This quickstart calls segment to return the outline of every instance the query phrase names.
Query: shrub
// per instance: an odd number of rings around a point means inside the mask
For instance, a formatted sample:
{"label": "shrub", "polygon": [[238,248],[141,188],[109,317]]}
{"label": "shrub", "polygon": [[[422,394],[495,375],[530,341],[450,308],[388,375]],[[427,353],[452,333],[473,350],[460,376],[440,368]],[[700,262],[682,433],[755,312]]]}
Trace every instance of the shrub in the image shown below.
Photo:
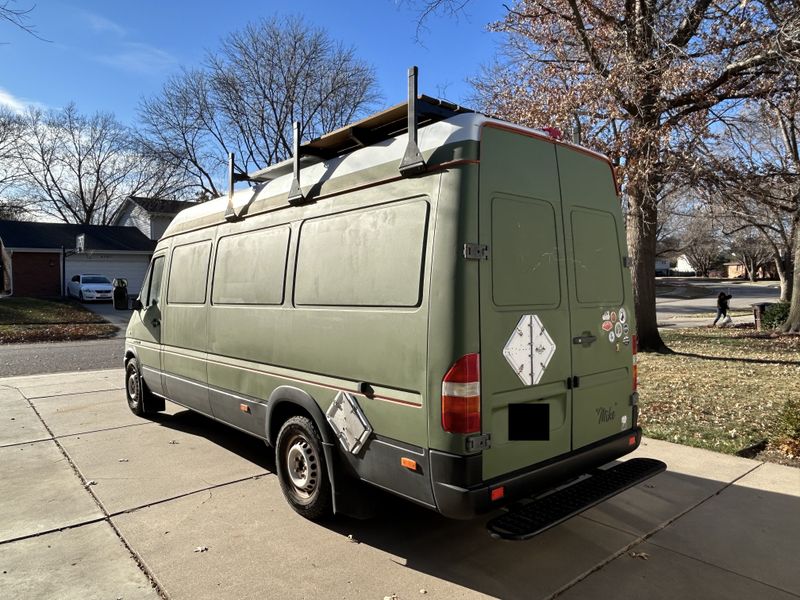
{"label": "shrub", "polygon": [[767,307],[762,318],[762,326],[766,329],[773,329],[782,325],[787,320],[789,312],[790,304],[785,302],[780,302]]}

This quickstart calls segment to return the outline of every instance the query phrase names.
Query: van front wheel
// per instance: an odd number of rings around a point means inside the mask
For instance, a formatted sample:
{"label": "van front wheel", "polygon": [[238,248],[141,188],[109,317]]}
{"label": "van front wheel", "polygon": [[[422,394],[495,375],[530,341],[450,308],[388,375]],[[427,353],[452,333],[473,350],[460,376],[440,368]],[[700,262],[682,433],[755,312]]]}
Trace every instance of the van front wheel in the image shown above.
{"label": "van front wheel", "polygon": [[308,417],[296,416],[288,419],[281,428],[277,438],[276,449],[276,462],[278,478],[284,495],[291,507],[299,514],[311,520],[318,520],[331,514],[331,493],[320,435],[314,423]]}
{"label": "van front wheel", "polygon": [[147,417],[159,411],[148,408],[153,405],[153,400],[143,381],[135,359],[131,359],[126,363],[125,374],[125,390],[127,403],[130,410],[136,415],[142,417]]}

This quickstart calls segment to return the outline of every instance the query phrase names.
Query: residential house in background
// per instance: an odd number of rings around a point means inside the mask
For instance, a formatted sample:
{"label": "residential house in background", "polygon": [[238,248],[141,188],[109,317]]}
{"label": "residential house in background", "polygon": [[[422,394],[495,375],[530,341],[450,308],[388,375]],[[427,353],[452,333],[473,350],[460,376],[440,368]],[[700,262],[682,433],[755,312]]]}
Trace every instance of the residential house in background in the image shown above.
{"label": "residential house in background", "polygon": [[131,196],[125,200],[112,221],[112,225],[119,226],[132,226],[138,229],[151,240],[158,240],[174,217],[183,209],[193,205],[193,202]]}
{"label": "residential house in background", "polygon": [[[87,273],[104,275],[109,278],[127,278],[129,292],[135,295],[139,291],[156,244],[135,227],[86,225],[58,223],[40,223],[0,220],[0,261],[3,265],[2,276],[4,291],[16,296],[57,297],[65,294],[66,284],[74,275]],[[75,253],[77,237],[83,235],[84,252]]]}

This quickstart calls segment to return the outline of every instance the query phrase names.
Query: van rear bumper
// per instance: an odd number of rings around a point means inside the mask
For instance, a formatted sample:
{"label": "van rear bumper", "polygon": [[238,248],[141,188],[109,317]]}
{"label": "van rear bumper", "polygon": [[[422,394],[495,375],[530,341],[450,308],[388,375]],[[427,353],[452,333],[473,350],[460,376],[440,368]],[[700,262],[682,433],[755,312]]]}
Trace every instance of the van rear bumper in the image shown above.
{"label": "van rear bumper", "polygon": [[[482,458],[480,454],[467,456],[455,455],[434,450],[430,451],[431,476],[437,511],[450,518],[468,519],[515,501],[554,488],[635,450],[641,442],[641,428],[637,427],[577,450],[488,481],[482,481]],[[493,502],[490,495],[491,489],[504,486],[504,496],[502,500]],[[635,436],[635,443],[630,442]]]}

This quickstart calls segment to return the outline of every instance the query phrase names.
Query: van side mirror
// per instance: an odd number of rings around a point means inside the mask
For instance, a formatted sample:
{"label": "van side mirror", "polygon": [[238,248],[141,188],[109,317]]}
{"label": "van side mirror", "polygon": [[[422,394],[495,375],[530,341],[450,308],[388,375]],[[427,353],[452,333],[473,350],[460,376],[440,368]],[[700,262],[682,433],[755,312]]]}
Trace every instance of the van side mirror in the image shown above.
{"label": "van side mirror", "polygon": [[139,298],[136,298],[132,300],[131,305],[132,310],[140,310],[143,308],[143,304]]}

